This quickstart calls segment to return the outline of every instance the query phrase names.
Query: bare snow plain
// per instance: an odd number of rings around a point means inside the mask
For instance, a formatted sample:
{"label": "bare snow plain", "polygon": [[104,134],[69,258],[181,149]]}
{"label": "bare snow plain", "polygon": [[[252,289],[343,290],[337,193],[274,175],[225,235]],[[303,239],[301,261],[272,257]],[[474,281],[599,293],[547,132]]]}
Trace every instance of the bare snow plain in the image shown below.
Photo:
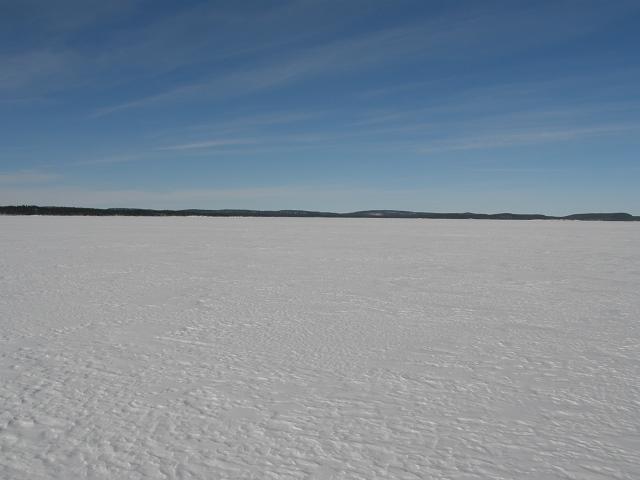
{"label": "bare snow plain", "polygon": [[353,219],[0,217],[0,479],[640,479],[640,224],[598,222]]}

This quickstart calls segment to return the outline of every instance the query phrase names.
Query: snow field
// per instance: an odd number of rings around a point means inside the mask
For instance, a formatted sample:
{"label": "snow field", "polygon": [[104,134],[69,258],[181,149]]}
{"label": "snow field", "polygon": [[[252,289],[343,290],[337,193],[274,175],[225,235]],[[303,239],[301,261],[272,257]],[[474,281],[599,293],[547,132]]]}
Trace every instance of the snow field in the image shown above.
{"label": "snow field", "polygon": [[602,222],[355,219],[0,217],[0,478],[5,479],[579,479],[640,479],[640,224]]}

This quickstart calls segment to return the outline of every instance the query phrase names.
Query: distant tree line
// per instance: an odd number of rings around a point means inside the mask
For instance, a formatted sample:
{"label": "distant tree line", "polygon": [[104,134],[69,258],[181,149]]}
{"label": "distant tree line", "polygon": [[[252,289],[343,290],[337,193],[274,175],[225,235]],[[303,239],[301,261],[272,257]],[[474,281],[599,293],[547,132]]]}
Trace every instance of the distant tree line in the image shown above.
{"label": "distant tree line", "polygon": [[205,210],[201,209],[173,210],[162,210],[131,208],[108,208],[104,209],[94,208],[24,205],[17,206],[0,206],[0,214],[9,215],[42,215],[65,216],[150,216],[154,217],[173,216],[239,217],[316,217],[339,218],[404,218],[427,219],[483,219],[506,220],[545,220],[549,219],[564,220],[635,221],[640,221],[640,217],[631,215],[627,213],[592,213],[576,214],[565,216],[550,216],[538,214],[514,214],[510,213],[484,214],[467,212],[463,213],[442,213],[387,210],[372,210],[344,213],[323,212],[299,210],[275,210],[271,211],[236,209]]}

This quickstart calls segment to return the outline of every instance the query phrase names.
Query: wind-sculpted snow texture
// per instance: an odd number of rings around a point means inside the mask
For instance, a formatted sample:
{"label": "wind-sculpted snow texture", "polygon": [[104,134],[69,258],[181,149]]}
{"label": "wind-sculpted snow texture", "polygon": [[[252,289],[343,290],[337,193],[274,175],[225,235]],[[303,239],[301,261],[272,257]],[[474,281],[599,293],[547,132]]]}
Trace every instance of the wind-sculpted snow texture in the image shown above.
{"label": "wind-sculpted snow texture", "polygon": [[640,479],[640,224],[555,221],[391,220],[341,219],[0,217],[0,479],[166,479]]}

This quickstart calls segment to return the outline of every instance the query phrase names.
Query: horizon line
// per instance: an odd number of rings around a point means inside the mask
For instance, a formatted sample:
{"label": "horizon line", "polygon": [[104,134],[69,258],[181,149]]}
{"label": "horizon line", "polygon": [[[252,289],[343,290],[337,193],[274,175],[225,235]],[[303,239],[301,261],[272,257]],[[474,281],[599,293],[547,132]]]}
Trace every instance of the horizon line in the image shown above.
{"label": "horizon line", "polygon": [[437,219],[487,219],[510,220],[595,220],[618,221],[640,221],[640,216],[635,216],[626,212],[595,212],[575,213],[562,216],[533,213],[518,213],[506,212],[494,213],[460,212],[435,212],[387,209],[360,210],[348,212],[338,212],[296,209],[261,210],[251,209],[234,209],[230,208],[216,209],[191,208],[185,209],[157,209],[130,207],[109,207],[105,208],[85,207],[54,206],[50,205],[44,206],[23,204],[0,206],[0,214],[7,215],[18,215],[31,216],[35,215],[54,216],[119,216],[165,216],[248,217],[349,218],[394,218]]}

